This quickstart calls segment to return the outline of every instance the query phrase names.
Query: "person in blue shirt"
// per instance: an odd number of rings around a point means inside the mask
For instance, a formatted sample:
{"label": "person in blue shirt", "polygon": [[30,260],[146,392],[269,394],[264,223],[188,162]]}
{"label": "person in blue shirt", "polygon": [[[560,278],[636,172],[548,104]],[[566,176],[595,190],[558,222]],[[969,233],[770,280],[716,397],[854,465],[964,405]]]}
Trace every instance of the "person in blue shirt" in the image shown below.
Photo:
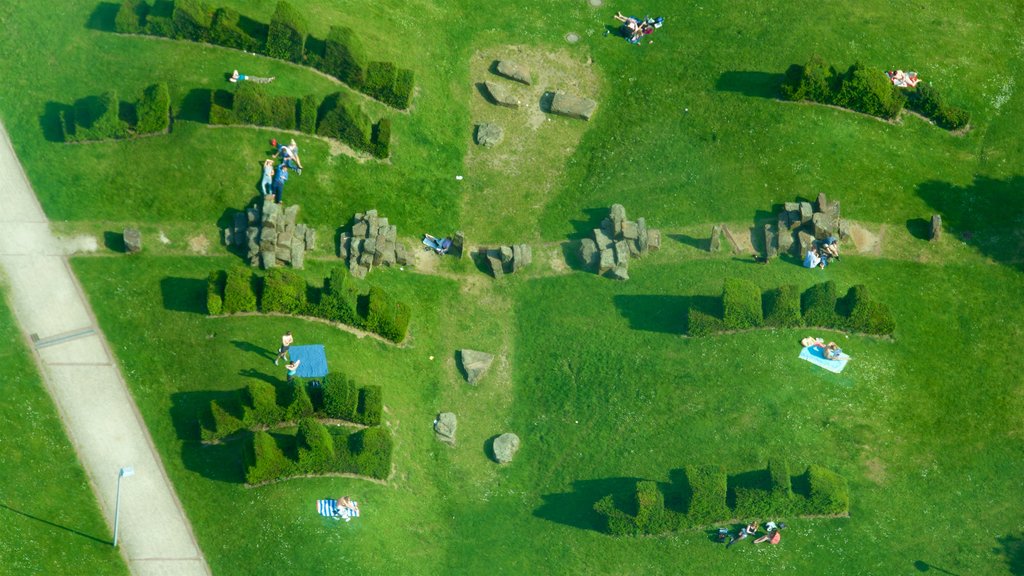
{"label": "person in blue shirt", "polygon": [[808,250],[804,260],[803,265],[808,268],[812,268],[819,267],[824,268],[824,264],[816,249],[812,247],[808,249]]}
{"label": "person in blue shirt", "polygon": [[288,167],[282,164],[278,169],[275,175],[271,188],[274,195],[274,199],[275,203],[280,204],[282,200],[284,183],[288,180]]}

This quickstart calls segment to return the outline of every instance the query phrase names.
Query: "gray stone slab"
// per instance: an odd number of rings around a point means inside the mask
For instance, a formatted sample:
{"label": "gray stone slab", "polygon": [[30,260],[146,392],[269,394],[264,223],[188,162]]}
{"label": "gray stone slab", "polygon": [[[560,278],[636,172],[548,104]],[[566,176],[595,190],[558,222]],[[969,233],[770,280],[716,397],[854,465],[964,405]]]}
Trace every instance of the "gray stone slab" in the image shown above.
{"label": "gray stone slab", "polygon": [[521,107],[521,100],[514,94],[507,87],[500,83],[488,80],[484,82],[485,89],[490,99],[494,104],[514,109]]}
{"label": "gray stone slab", "polygon": [[494,355],[484,352],[462,348],[459,352],[459,357],[460,367],[468,383],[475,385],[482,379],[492,365],[494,359]]}
{"label": "gray stone slab", "polygon": [[509,60],[501,60],[497,62],[495,69],[498,74],[512,80],[528,85],[532,83],[531,73],[529,68]]}
{"label": "gray stone slab", "polygon": [[596,110],[598,104],[594,101],[586,98],[560,93],[556,93],[552,99],[550,109],[551,113],[587,121],[592,117]]}

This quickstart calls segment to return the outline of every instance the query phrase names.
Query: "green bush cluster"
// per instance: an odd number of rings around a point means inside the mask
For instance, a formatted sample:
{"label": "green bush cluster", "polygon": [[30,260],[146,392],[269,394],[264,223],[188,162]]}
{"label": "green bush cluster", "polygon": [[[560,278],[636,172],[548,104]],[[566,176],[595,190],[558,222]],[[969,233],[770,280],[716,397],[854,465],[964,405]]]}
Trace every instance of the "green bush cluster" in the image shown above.
{"label": "green bush cluster", "polygon": [[306,418],[299,421],[296,439],[298,446],[298,465],[304,471],[310,473],[322,473],[330,471],[331,465],[336,459],[334,440],[326,427],[312,418]]}
{"label": "green bush cluster", "polygon": [[296,436],[272,435],[265,431],[257,431],[253,433],[245,451],[245,479],[248,484],[255,484],[302,475],[338,472],[354,473],[384,480],[390,475],[393,446],[391,434],[384,427],[369,428],[352,433],[342,429],[331,430],[315,419],[300,420]]}
{"label": "green bush cluster", "polygon": [[837,289],[833,280],[810,286],[801,296],[801,309],[804,325],[812,327],[842,327],[841,317],[837,312]]}
{"label": "green bush cluster", "polygon": [[209,315],[218,315],[222,313],[223,309],[223,297],[226,279],[226,274],[222,271],[217,270],[210,273],[207,283],[207,310]]}
{"label": "green bush cluster", "polygon": [[796,285],[784,285],[767,291],[763,295],[763,303],[764,325],[768,327],[774,327],[787,328],[798,327],[802,325],[802,320],[800,306],[800,292]]}
{"label": "green bush cluster", "polygon": [[688,311],[687,328],[688,334],[695,337],[702,337],[726,330],[724,324],[721,318],[692,306]]}
{"label": "green bush cluster", "polygon": [[[787,462],[773,459],[766,469],[742,475],[749,479],[741,486],[730,486],[729,478],[721,465],[699,466],[689,465],[684,468],[686,484],[680,495],[685,501],[688,494],[685,514],[665,507],[665,491],[654,482],[638,480],[635,490],[635,507],[631,510],[622,510],[615,504],[613,495],[609,495],[595,502],[594,509],[606,522],[608,531],[615,535],[661,534],[689,526],[704,526],[739,518],[773,518],[793,514],[809,516],[841,516],[849,513],[849,495],[846,481],[837,474],[818,465],[811,465],[801,477],[805,479],[808,487],[806,495],[793,491],[793,482]],[[735,503],[730,508],[729,499],[730,489]]]}
{"label": "green bush cluster", "polygon": [[380,287],[375,286],[370,289],[368,296],[368,308],[364,326],[368,330],[376,333],[394,342],[401,342],[406,336],[410,319],[410,308],[402,302],[395,300]]}
{"label": "green bush cluster", "polygon": [[266,273],[263,282],[263,289],[260,304],[262,312],[275,312],[289,314],[304,314],[307,310],[307,286],[304,278],[297,272],[288,268],[273,268]]}
{"label": "green bush cluster", "polygon": [[241,312],[255,312],[257,308],[257,300],[254,288],[254,279],[252,271],[247,267],[237,266],[227,271],[223,299],[223,313],[231,314]]}
{"label": "green bush cluster", "polygon": [[[115,17],[115,30],[120,33],[143,34],[210,43],[251,52],[263,53],[268,56],[317,68],[356,89],[394,108],[405,109],[409,107],[414,90],[414,75],[411,70],[400,69],[392,62],[367,62],[365,52],[352,29],[338,26],[331,27],[324,41],[309,36],[307,25],[299,10],[284,0],[279,1],[268,25],[253,21],[245,29],[240,25],[241,15],[231,7],[210,8],[198,0],[176,0],[151,4],[143,0],[124,0]],[[168,6],[171,10],[159,14]]]}
{"label": "green bush cluster", "polygon": [[763,324],[761,292],[757,285],[747,280],[729,278],[724,281],[722,296],[723,316],[725,328],[733,330],[759,327]]}
{"label": "green bush cluster", "polygon": [[360,430],[352,435],[349,445],[355,448],[351,451],[355,457],[355,472],[370,477],[383,479],[389,477],[391,466],[393,443],[390,433],[385,427],[371,427]]}
{"label": "green bush cluster", "polygon": [[316,315],[331,321],[352,325],[359,325],[361,320],[356,313],[356,303],[357,294],[356,290],[348,286],[348,271],[343,266],[332,269],[330,277],[325,279],[320,301]]}
{"label": "green bush cluster", "polygon": [[357,150],[363,150],[380,157],[382,153],[388,153],[390,146],[390,123],[383,131],[375,128],[370,119],[362,109],[359,102],[349,94],[338,92],[325,97],[319,108],[316,133],[321,136],[338,140],[347,144]]}
{"label": "green bush cluster", "polygon": [[[319,104],[317,97],[313,95],[305,95],[299,99],[298,106],[298,130],[307,134],[315,134]],[[381,124],[388,119],[381,119]]]}
{"label": "green bush cluster", "polygon": [[64,142],[77,142],[129,138],[137,135],[164,132],[170,127],[170,97],[167,85],[161,83],[152,85],[144,89],[135,103],[122,103],[115,91],[109,91],[97,97],[90,97],[78,100],[69,110],[60,112],[60,123]]}
{"label": "green bush cluster", "polygon": [[357,389],[353,381],[341,375],[335,374],[329,374],[322,383],[323,389],[322,405],[319,411],[324,417],[345,420],[371,426],[379,425],[382,421],[383,404],[381,387],[375,385]]}
{"label": "green bush cluster", "polygon": [[855,63],[844,73],[829,65],[819,56],[815,55],[803,66],[793,65],[787,70],[781,89],[784,98],[795,101],[806,100],[843,107],[886,119],[896,118],[905,106],[931,119],[943,129],[956,130],[966,127],[971,119],[969,113],[963,109],[947,105],[936,89],[928,83],[921,82],[912,90],[905,90],[895,86],[883,72],[866,68],[861,63]]}

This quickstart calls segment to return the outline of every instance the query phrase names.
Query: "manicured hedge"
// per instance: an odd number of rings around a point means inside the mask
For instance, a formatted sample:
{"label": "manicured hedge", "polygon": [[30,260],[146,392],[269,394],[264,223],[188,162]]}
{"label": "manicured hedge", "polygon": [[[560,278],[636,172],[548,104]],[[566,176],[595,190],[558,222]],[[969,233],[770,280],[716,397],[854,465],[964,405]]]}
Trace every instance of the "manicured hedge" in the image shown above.
{"label": "manicured hedge", "polygon": [[350,445],[355,447],[354,451],[356,466],[355,473],[375,478],[385,479],[389,476],[391,468],[393,444],[390,432],[384,427],[371,427],[359,431],[353,434]]}
{"label": "manicured hedge", "polygon": [[895,321],[888,306],[870,298],[867,288],[863,285],[854,285],[848,292],[841,303],[847,311],[847,328],[852,331],[880,335],[891,335],[895,328]]}
{"label": "manicured hedge", "polygon": [[763,324],[761,292],[757,285],[747,280],[729,278],[724,281],[722,297],[724,324],[727,329],[745,329],[758,327]]}
{"label": "manicured hedge", "polygon": [[68,142],[76,142],[127,138],[131,133],[131,128],[128,123],[121,119],[119,113],[120,102],[115,91],[109,91],[98,97],[85,98],[75,102],[70,119],[61,114],[61,123],[65,130],[64,140]]}
{"label": "manicured hedge", "polygon": [[226,274],[222,271],[217,270],[210,273],[207,283],[207,306],[208,314],[213,315],[218,315],[222,313],[223,309],[223,296],[226,279]]}
{"label": "manicured hedge", "polygon": [[854,63],[842,77],[840,87],[834,98],[834,104],[870,115],[888,119],[895,119],[902,110],[906,100],[901,92],[882,71],[865,68],[861,63]]}
{"label": "manicured hedge", "polygon": [[212,11],[205,6],[198,0],[174,0],[172,19],[175,38],[184,39],[199,42],[207,42],[210,38],[210,28],[212,24]]}
{"label": "manicured hedge", "polygon": [[266,46],[266,54],[272,57],[299,63],[303,62],[304,49],[307,33],[307,27],[299,12],[288,2],[281,0],[277,5],[270,22]]}
{"label": "manicured hedge", "polygon": [[948,105],[936,88],[932,84],[922,81],[910,95],[907,106],[924,116],[933,120],[941,127],[948,130],[957,130],[967,126],[970,119],[969,113],[962,109]]}
{"label": "manicured hedge", "polygon": [[724,322],[720,318],[691,306],[688,312],[687,329],[688,335],[696,337],[707,336],[725,330]]}
{"label": "manicured hedge", "polygon": [[216,440],[226,437],[234,433],[247,428],[246,424],[241,420],[222,407],[217,401],[212,401],[210,406],[212,417],[212,430],[205,427],[201,428],[201,437],[204,442]]}
{"label": "manicured hedge", "polygon": [[116,32],[127,34],[137,34],[143,31],[143,24],[145,17],[148,12],[149,5],[145,2],[137,0],[124,0],[115,16],[114,28]]}
{"label": "manicured hedge", "polygon": [[804,325],[811,327],[840,327],[843,323],[836,311],[837,297],[836,285],[832,280],[811,286],[801,295],[801,309]]}
{"label": "manicured hedge", "polygon": [[365,81],[366,69],[364,50],[350,27],[332,26],[325,41],[325,51],[320,67],[322,71],[340,80],[357,89],[362,87]]}
{"label": "manicured hedge", "polygon": [[839,82],[837,70],[831,67],[819,55],[813,55],[805,66],[793,64],[787,71],[781,89],[784,98],[795,101],[807,100],[822,103],[830,103],[832,99],[832,94],[838,87]]}
{"label": "manicured hedge", "polygon": [[369,426],[375,426],[381,424],[382,420],[383,405],[382,398],[382,388],[377,385],[372,385],[359,389],[358,400],[358,408],[353,420],[356,422]]}
{"label": "manicured hedge", "polygon": [[252,436],[250,446],[246,453],[246,482],[250,484],[256,484],[267,481],[281,479],[294,474],[296,466],[284,453],[278,446],[275,438],[265,431],[257,431]]}
{"label": "manicured hedge", "polygon": [[405,338],[410,320],[411,310],[407,305],[394,299],[381,288],[374,285],[369,291],[367,316],[365,320],[365,328],[382,336],[394,342],[401,342]]}
{"label": "manicured hedge", "polygon": [[314,416],[315,412],[314,408],[306,383],[300,378],[293,378],[292,382],[288,385],[286,391],[291,395],[287,401],[283,420],[294,421]]}
{"label": "manicured hedge", "polygon": [[211,98],[209,116],[209,123],[216,125],[229,125],[242,123],[237,117],[234,111],[234,93],[224,90],[213,90],[211,93]]}
{"label": "manicured hedge", "polygon": [[158,83],[148,87],[142,92],[136,107],[137,123],[135,127],[135,133],[142,134],[164,132],[170,127],[170,98],[168,86],[164,83]]}
{"label": "manicured hedge", "polygon": [[346,268],[340,266],[333,269],[329,278],[325,279],[325,283],[318,308],[317,315],[328,320],[356,326],[360,326],[362,322],[356,313],[355,303],[356,297],[355,291],[347,286],[349,274]]}
{"label": "manicured hedge", "polygon": [[239,266],[228,270],[226,279],[223,306],[224,312],[228,314],[240,312],[255,312],[257,308],[257,299],[253,287],[253,272],[248,268]]}
{"label": "manicured hedge", "polygon": [[687,515],[693,523],[702,524],[710,523],[730,517],[730,512],[727,506],[727,477],[724,468],[719,465],[686,465],[685,470],[686,479],[690,492],[690,497],[687,507]]}
{"label": "manicured hedge", "polygon": [[328,374],[322,382],[323,390],[323,406],[322,411],[325,417],[350,421],[354,421],[358,405],[359,394],[353,381],[339,374]]}
{"label": "manicured hedge", "polygon": [[239,13],[233,9],[221,7],[214,14],[210,31],[209,41],[217,45],[241,50],[249,52],[260,52],[265,43],[253,37],[239,27],[241,17]]}
{"label": "manicured hedge", "polygon": [[326,97],[320,107],[318,114],[318,121],[317,134],[322,136],[339,140],[358,150],[369,151],[372,126],[370,119],[362,110],[357,102],[348,94],[337,92]]}
{"label": "manicured hedge", "polygon": [[848,513],[849,507],[849,492],[846,480],[837,474],[818,465],[810,465],[807,471],[808,482],[810,487],[810,493],[805,510],[805,514],[822,515],[840,515]]}
{"label": "manicured hedge", "polygon": [[637,535],[641,534],[640,530],[637,524],[635,517],[624,512],[616,506],[612,495],[607,495],[596,502],[593,509],[602,517],[606,520],[606,528],[608,532],[614,535]]}
{"label": "manicured hedge", "polygon": [[260,304],[260,309],[264,312],[276,312],[288,314],[300,314],[306,312],[307,302],[307,287],[304,277],[294,270],[287,268],[274,268],[269,270],[264,278],[262,298]]}
{"label": "manicured hedge", "polygon": [[665,497],[655,481],[642,481],[637,483],[636,495],[637,507],[636,524],[638,529],[641,533],[658,534],[679,529],[680,515],[665,509]]}
{"label": "manicured hedge", "polygon": [[285,410],[277,403],[277,390],[275,386],[267,382],[261,381],[252,381],[246,387],[246,398],[247,404],[244,408],[243,421],[249,426],[270,426],[285,419]]}
{"label": "manicured hedge", "polygon": [[307,418],[299,421],[296,439],[298,446],[298,467],[305,473],[322,473],[330,471],[336,459],[335,447],[333,438],[326,426],[311,418]]}
{"label": "manicured hedge", "polygon": [[391,128],[391,120],[388,118],[381,118],[378,123],[374,125],[371,140],[371,148],[370,152],[376,157],[381,158],[387,158],[390,154]]}
{"label": "manicured hedge", "polygon": [[802,322],[800,306],[800,292],[796,285],[784,285],[764,293],[763,298],[764,326],[771,327],[789,328],[802,326]]}
{"label": "manicured hedge", "polygon": [[306,95],[299,99],[298,106],[298,130],[304,133],[311,134],[315,134],[317,117],[319,105],[319,101],[317,97],[313,95]]}

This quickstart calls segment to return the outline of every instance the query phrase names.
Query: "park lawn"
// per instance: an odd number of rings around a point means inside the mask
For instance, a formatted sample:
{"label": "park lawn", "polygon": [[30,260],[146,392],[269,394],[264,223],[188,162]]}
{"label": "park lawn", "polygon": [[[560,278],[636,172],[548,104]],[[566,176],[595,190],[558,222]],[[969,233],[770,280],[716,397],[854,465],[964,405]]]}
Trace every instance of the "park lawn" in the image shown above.
{"label": "park lawn", "polygon": [[101,515],[92,488],[66,436],[55,406],[43,385],[31,356],[4,300],[0,298],[0,369],[4,384],[5,400],[0,406],[0,465],[3,469],[0,482],[0,574],[127,574],[128,570],[122,558],[112,545],[112,532]]}

